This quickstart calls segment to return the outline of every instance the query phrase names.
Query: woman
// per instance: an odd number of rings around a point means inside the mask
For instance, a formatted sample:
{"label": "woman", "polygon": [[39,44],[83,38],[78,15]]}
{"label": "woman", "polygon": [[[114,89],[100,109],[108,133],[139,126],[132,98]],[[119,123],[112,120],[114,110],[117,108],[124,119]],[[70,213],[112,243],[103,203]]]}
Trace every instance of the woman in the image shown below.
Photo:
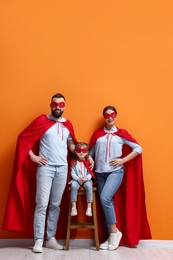
{"label": "woman", "polygon": [[[112,106],[108,106],[103,109],[103,114],[105,122],[105,126],[96,130],[93,135],[91,139],[90,144],[91,149],[90,154],[95,157],[95,172],[97,183],[98,191],[100,196],[100,200],[104,213],[106,224],[109,234],[108,239],[100,245],[100,249],[104,249],[113,250],[118,248],[122,235],[122,233],[118,230],[116,225],[117,221],[114,202],[114,197],[121,184],[123,180],[124,172],[124,164],[128,164],[128,162],[137,157],[142,153],[142,149],[140,145],[129,135],[127,131],[123,129],[119,129],[115,126],[115,122],[117,115],[117,110]],[[147,219],[145,219],[144,225],[146,224],[147,233],[137,234],[137,238],[134,239],[134,241],[130,241],[126,240],[124,244],[136,244],[139,238],[144,237],[149,238],[151,237]],[[130,151],[124,155],[123,150],[124,145],[129,147]],[[142,209],[145,214],[145,203],[141,202],[140,208],[142,204]],[[142,166],[138,165],[138,169],[141,171]],[[142,186],[144,185],[141,180],[140,182]],[[143,188],[140,192],[144,193]],[[138,221],[137,219],[133,221]]]}

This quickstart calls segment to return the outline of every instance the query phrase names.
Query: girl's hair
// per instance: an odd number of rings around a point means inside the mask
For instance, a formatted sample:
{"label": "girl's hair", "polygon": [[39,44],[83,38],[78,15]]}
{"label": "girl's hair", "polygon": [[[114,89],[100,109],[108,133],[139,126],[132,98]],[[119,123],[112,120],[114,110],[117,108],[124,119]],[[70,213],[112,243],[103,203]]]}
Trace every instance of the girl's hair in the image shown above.
{"label": "girl's hair", "polygon": [[78,147],[85,146],[89,151],[89,145],[87,143],[83,142],[78,142],[75,144],[75,148],[80,148]]}
{"label": "girl's hair", "polygon": [[110,105],[108,106],[106,106],[103,110],[103,116],[105,112],[110,109],[111,110],[113,110],[117,115],[117,111],[115,107]]}

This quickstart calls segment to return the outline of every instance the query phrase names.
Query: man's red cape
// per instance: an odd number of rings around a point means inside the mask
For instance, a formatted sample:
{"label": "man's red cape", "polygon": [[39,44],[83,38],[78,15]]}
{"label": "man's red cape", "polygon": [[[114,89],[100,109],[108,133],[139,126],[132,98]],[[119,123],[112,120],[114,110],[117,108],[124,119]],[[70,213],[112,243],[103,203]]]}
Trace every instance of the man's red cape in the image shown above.
{"label": "man's red cape", "polygon": [[[28,154],[31,148],[38,155],[38,146],[40,137],[57,121],[51,120],[45,115],[42,115],[37,118],[25,129],[21,133],[18,137],[12,177],[4,220],[3,224],[3,228],[7,230],[19,233],[22,235],[33,238],[33,219],[35,207],[36,183],[36,171],[37,165],[30,160]],[[65,238],[66,234],[66,230],[69,200],[65,192],[63,200],[62,198],[61,211],[57,231],[57,238]],[[76,140],[72,124],[69,120],[62,123],[69,131],[75,144]]]}
{"label": "man's red cape", "polygon": [[[123,234],[121,241],[122,245],[134,246],[138,244],[139,240],[144,239],[151,239],[150,227],[148,222],[145,201],[145,194],[143,177],[142,162],[142,155],[139,155],[132,160],[124,164],[124,176],[123,181],[119,189],[114,198],[114,205],[116,213],[117,221],[117,226]],[[105,241],[108,235],[106,225],[103,225],[104,221],[103,212],[100,206],[98,208],[98,214],[99,236],[101,241]],[[93,134],[91,138],[90,145],[90,149],[94,145],[97,139],[107,134],[102,128],[98,128]],[[138,143],[133,138],[126,130],[122,129],[118,129],[114,134],[133,142]],[[123,147],[123,157],[130,153],[132,150],[129,146],[125,145]],[[99,206],[100,204],[99,200],[98,202]]]}

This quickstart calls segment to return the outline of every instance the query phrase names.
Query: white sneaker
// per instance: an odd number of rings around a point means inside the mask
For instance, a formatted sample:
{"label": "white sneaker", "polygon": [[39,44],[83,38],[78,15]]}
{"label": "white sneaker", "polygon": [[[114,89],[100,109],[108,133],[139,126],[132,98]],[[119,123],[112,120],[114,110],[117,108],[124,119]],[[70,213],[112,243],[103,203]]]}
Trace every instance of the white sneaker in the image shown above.
{"label": "white sneaker", "polygon": [[53,237],[47,241],[46,242],[45,246],[48,248],[55,249],[56,250],[60,250],[64,249],[62,245],[59,244],[55,238],[56,237]]}
{"label": "white sneaker", "polygon": [[86,210],[86,215],[88,216],[92,216],[92,210],[89,206]]}
{"label": "white sneaker", "polygon": [[115,233],[110,233],[110,242],[109,240],[108,250],[114,250],[118,248],[122,235],[122,234],[117,228],[117,232]]}
{"label": "white sneaker", "polygon": [[109,241],[109,237],[105,242],[101,243],[99,248],[103,250],[107,250],[108,249]]}
{"label": "white sneaker", "polygon": [[71,216],[76,216],[78,214],[77,211],[76,207],[72,207],[71,212]]}
{"label": "white sneaker", "polygon": [[35,242],[35,244],[32,251],[35,253],[42,253],[43,251],[43,241],[41,239],[37,239]]}

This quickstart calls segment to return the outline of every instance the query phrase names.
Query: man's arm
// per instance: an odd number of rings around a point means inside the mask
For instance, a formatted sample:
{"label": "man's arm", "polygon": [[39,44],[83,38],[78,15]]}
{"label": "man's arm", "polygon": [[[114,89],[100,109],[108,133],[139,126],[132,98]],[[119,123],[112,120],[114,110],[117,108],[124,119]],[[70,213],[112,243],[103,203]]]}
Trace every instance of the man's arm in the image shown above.
{"label": "man's arm", "polygon": [[67,143],[68,148],[73,154],[75,150],[75,145],[72,139],[70,140],[68,140]]}
{"label": "man's arm", "polygon": [[40,165],[46,165],[47,163],[47,159],[43,157],[35,155],[31,149],[29,152],[29,156],[32,161]]}

